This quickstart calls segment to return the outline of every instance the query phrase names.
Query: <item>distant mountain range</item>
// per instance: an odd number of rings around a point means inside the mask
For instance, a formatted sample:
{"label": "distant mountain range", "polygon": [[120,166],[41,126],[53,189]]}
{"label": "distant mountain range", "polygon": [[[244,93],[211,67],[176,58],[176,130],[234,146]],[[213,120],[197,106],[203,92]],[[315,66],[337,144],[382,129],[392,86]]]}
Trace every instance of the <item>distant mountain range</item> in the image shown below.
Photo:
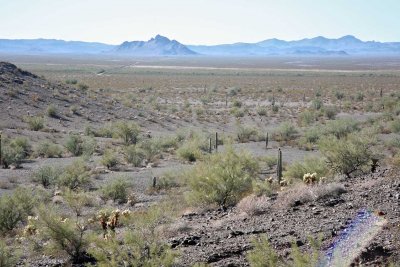
{"label": "distant mountain range", "polygon": [[18,40],[0,39],[0,53],[7,54],[90,54],[129,56],[227,56],[269,56],[278,55],[282,56],[286,55],[305,56],[333,56],[356,55],[400,55],[400,42],[390,42],[362,41],[351,35],[346,36],[336,39],[330,39],[321,36],[309,39],[305,39],[294,41],[287,41],[276,39],[269,39],[255,43],[241,43],[214,45],[184,45],[175,40],[171,40],[161,35],[158,35],[147,41],[139,41],[125,42],[120,45],[112,45],[95,42],[68,41],[48,39],[26,39]]}

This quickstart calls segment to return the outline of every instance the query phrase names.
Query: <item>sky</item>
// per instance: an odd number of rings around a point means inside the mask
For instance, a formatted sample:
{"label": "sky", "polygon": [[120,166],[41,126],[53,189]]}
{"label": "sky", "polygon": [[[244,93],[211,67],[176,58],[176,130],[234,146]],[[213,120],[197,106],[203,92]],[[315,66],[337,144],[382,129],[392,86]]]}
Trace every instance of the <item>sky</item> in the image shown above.
{"label": "sky", "polygon": [[291,40],[321,36],[336,38],[346,35],[354,35],[362,40],[391,41],[400,41],[400,0],[107,0],[0,0],[0,39],[23,39],[44,38],[101,42],[118,45],[124,41],[147,40],[158,34],[177,40],[185,44],[216,44],[240,42],[256,42],[271,38]]}

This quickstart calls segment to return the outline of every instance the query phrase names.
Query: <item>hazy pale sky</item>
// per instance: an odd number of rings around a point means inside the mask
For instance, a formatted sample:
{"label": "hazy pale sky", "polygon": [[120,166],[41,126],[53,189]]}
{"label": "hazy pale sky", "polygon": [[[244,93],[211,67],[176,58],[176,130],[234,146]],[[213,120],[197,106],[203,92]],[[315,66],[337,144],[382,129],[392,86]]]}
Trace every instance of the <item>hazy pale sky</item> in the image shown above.
{"label": "hazy pale sky", "polygon": [[140,0],[0,0],[0,38],[16,39],[21,38],[51,38],[69,40],[98,41],[113,44],[118,44],[127,40],[147,40],[155,35],[160,34],[187,44],[214,44],[238,42],[255,42],[271,38],[291,40],[322,35],[331,38],[335,38],[350,34],[363,40],[400,41],[400,0]]}

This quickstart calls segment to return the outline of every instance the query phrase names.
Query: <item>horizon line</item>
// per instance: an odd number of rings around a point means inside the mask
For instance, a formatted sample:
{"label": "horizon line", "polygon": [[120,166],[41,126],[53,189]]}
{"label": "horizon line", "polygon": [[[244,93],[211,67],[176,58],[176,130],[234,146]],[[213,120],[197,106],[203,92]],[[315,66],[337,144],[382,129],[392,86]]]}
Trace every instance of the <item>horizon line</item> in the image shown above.
{"label": "horizon line", "polygon": [[352,37],[359,40],[363,42],[367,42],[390,43],[396,43],[400,41],[391,41],[369,40],[363,40],[351,34],[344,35],[339,37],[332,37],[332,38],[321,35],[316,36],[312,37],[306,37],[299,39],[291,39],[291,40],[275,38],[275,37],[264,39],[260,41],[252,42],[248,42],[240,41],[228,43],[203,44],[189,44],[178,41],[180,40],[170,38],[165,35],[160,34],[156,34],[156,35],[146,40],[126,40],[119,43],[113,43],[115,44],[105,42],[97,41],[90,41],[71,39],[46,38],[45,37],[29,38],[4,38],[0,37],[0,40],[23,41],[45,40],[49,40],[69,42],[97,43],[106,45],[115,46],[121,45],[122,43],[127,42],[149,41],[154,38],[158,36],[165,37],[172,41],[177,41],[184,45],[189,46],[215,46],[219,45],[240,44],[256,44],[263,41],[274,40],[288,42],[292,42],[305,40],[309,40],[317,38],[324,38],[330,40],[336,40],[341,39],[345,37]]}

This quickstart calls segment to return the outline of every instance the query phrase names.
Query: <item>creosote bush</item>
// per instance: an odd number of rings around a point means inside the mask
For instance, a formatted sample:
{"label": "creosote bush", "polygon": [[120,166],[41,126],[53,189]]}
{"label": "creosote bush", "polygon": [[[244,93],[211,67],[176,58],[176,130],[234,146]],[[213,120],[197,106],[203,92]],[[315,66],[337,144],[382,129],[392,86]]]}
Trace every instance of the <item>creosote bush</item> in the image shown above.
{"label": "creosote bush", "polygon": [[36,204],[36,200],[31,190],[24,188],[17,188],[14,192],[4,195],[0,197],[0,233],[5,233],[14,229],[19,223],[24,221],[27,217],[27,216],[32,214],[32,210]]}
{"label": "creosote bush", "polygon": [[66,187],[72,190],[83,189],[85,189],[90,183],[90,175],[88,166],[87,166],[83,160],[76,160],[71,164],[64,168],[63,172],[62,173],[59,177],[57,181],[58,186]]}
{"label": "creosote bush", "polygon": [[122,139],[125,145],[136,144],[138,141],[139,136],[140,132],[140,128],[136,123],[132,122],[128,122],[120,121],[115,124],[116,131],[115,134],[118,137]]}
{"label": "creosote bush", "polygon": [[39,157],[50,158],[60,158],[62,155],[63,151],[62,147],[56,144],[52,143],[48,141],[43,141],[36,146],[35,152],[35,156]]}
{"label": "creosote bush", "polygon": [[82,155],[83,151],[83,140],[81,136],[77,135],[70,134],[67,139],[65,143],[65,146],[68,151],[72,153],[72,155],[77,156],[78,156]]}
{"label": "creosote bush", "polygon": [[40,184],[44,187],[46,188],[48,187],[56,184],[57,180],[61,173],[58,169],[52,166],[42,166],[44,167],[40,167],[37,171],[33,173],[32,178],[33,181]]}
{"label": "creosote bush", "polygon": [[52,103],[51,106],[50,104],[46,110],[47,117],[48,116],[53,118],[57,118],[58,117],[58,113],[56,108]]}
{"label": "creosote bush", "polygon": [[34,131],[38,131],[44,128],[44,118],[39,116],[33,116],[31,117],[26,117],[24,120],[28,123],[29,127],[30,130]]}
{"label": "creosote bush", "polygon": [[120,177],[110,182],[101,188],[103,198],[113,200],[114,202],[125,203],[126,203],[128,197],[128,193],[129,185],[125,178]]}
{"label": "creosote bush", "polygon": [[138,145],[131,145],[124,148],[124,156],[126,161],[136,167],[141,167],[143,162],[145,158],[145,152],[140,148],[136,146]]}
{"label": "creosote bush", "polygon": [[74,134],[70,134],[67,139],[64,146],[65,146],[68,151],[73,155],[75,156],[79,156],[84,155],[82,156],[88,157],[92,155],[95,151],[97,146],[97,144],[94,138],[88,137],[83,138],[82,136]]}
{"label": "creosote bush", "polygon": [[239,124],[237,127],[237,138],[238,142],[243,143],[251,141],[258,141],[258,136],[259,134],[256,128],[244,126]]}
{"label": "creosote bush", "polygon": [[215,204],[222,206],[228,206],[236,204],[239,200],[252,191],[252,180],[256,177],[259,167],[258,162],[246,153],[237,154],[233,149],[228,147],[224,152],[213,154],[206,158],[204,162],[200,162],[189,174],[189,178],[188,182],[191,190],[187,196],[189,201],[194,204],[201,205]]}
{"label": "creosote bush", "polygon": [[2,143],[1,150],[2,154],[2,159],[3,167],[6,168],[11,167],[9,166],[13,165],[16,167],[20,166],[23,160],[27,158],[31,152],[31,147],[29,143],[28,139],[27,139],[23,137],[18,137],[14,139],[3,138]]}
{"label": "creosote bush", "polygon": [[107,169],[111,169],[115,167],[119,164],[119,161],[117,153],[114,151],[109,149],[105,151],[101,159],[101,162],[103,166],[107,167]]}
{"label": "creosote bush", "polygon": [[289,122],[283,122],[283,123],[279,125],[278,129],[275,131],[274,136],[275,140],[280,141],[288,141],[293,140],[298,132],[293,124]]}

